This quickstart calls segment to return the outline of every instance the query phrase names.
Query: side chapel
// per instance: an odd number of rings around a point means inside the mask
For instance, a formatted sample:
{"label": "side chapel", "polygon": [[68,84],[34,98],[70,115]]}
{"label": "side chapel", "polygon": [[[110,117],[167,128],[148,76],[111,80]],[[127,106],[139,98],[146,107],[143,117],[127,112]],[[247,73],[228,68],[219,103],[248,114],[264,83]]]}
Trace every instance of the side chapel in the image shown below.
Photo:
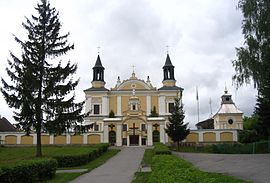
{"label": "side chapel", "polygon": [[160,88],[153,87],[148,76],[146,81],[138,78],[137,77],[134,71],[129,79],[121,81],[119,75],[115,87],[111,88],[110,90],[105,87],[104,72],[105,69],[102,65],[99,54],[93,69],[93,74],[92,87],[85,90],[86,105],[85,110],[86,116],[84,122],[84,126],[89,128],[87,130],[92,133],[95,133],[101,137],[98,141],[102,143],[109,143],[118,146],[142,146],[146,145],[150,146],[155,142],[168,143],[168,137],[165,131],[166,124],[169,122],[168,117],[174,109],[174,97],[182,97],[183,88],[176,86],[176,81],[174,75],[174,67],[170,59],[169,54],[167,54],[165,64],[163,67],[163,86]]}

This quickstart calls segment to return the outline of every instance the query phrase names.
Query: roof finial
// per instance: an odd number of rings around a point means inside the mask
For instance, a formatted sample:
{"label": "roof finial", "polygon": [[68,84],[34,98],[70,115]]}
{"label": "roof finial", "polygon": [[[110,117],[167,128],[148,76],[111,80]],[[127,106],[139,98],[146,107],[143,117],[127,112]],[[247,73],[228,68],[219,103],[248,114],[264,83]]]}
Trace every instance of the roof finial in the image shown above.
{"label": "roof finial", "polygon": [[168,45],[166,46],[167,50],[167,54],[169,54],[169,46]]}
{"label": "roof finial", "polygon": [[135,73],[134,69],[135,67],[136,66],[132,65],[133,71],[133,73]]}
{"label": "roof finial", "polygon": [[224,91],[226,95],[228,92],[226,84],[226,81],[225,84],[225,91]]}
{"label": "roof finial", "polygon": [[98,56],[100,53],[100,46],[97,47],[98,51]]}

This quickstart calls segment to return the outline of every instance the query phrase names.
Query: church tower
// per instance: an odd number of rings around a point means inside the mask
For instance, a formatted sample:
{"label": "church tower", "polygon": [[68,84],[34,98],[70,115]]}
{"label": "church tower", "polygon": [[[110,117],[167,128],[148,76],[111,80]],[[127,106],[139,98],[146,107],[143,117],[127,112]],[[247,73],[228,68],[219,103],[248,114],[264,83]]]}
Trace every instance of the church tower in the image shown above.
{"label": "church tower", "polygon": [[95,88],[104,88],[105,84],[104,77],[104,67],[102,65],[100,58],[100,56],[98,55],[95,65],[93,68],[93,74],[92,87]]}
{"label": "church tower", "polygon": [[174,75],[174,66],[172,64],[168,53],[167,52],[167,56],[165,64],[163,67],[163,73],[164,77],[163,82],[162,81],[164,87],[174,87],[176,83],[176,81]]}

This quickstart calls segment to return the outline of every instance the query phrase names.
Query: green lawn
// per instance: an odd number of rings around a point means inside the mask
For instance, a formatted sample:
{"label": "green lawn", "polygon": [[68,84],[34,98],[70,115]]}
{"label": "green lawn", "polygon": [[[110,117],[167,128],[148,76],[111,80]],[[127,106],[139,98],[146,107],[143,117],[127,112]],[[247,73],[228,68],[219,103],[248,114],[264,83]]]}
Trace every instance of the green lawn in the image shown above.
{"label": "green lawn", "polygon": [[[0,147],[0,165],[2,166],[11,164],[15,163],[20,160],[24,160],[31,159],[35,158],[36,148],[34,147]],[[93,146],[48,146],[42,147],[43,157],[51,157],[57,155],[64,155],[62,154],[68,155],[81,154],[89,152],[89,150],[95,149],[95,148],[94,144]]]}

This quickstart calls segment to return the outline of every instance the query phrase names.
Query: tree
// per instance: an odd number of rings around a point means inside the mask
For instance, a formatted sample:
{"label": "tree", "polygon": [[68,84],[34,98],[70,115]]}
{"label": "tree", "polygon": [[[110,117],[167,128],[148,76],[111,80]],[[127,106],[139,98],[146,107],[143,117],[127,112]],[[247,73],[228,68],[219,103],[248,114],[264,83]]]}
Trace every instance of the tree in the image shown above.
{"label": "tree", "polygon": [[270,64],[269,60],[270,56],[270,4],[269,0],[240,0],[238,6],[241,10],[243,14],[244,18],[242,24],[242,31],[244,35],[245,41],[243,47],[236,48],[237,55],[237,59],[233,61],[233,65],[235,68],[236,73],[233,77],[233,79],[236,83],[238,87],[246,83],[250,83],[251,78],[254,82],[254,85],[258,90],[257,106],[255,112],[258,116],[261,125],[261,129],[265,135],[269,137],[269,119],[270,103],[269,99],[270,97],[270,91],[269,93],[270,84],[269,80]]}
{"label": "tree", "polygon": [[153,106],[153,110],[151,110],[150,116],[153,117],[158,117],[158,114],[156,110],[156,106]]}
{"label": "tree", "polygon": [[183,121],[185,117],[182,104],[180,104],[180,100],[179,98],[175,98],[174,111],[169,118],[169,123],[165,126],[167,127],[165,130],[168,135],[172,140],[175,143],[177,143],[178,151],[179,149],[179,145],[180,141],[184,140],[189,133],[191,131],[186,127],[188,127],[188,123],[185,123],[184,125],[184,121]]}
{"label": "tree", "polygon": [[37,135],[36,156],[42,156],[41,143],[41,132],[45,130],[55,134],[60,134],[64,132],[78,121],[82,121],[83,117],[81,113],[84,102],[74,103],[75,97],[74,90],[80,80],[73,81],[72,75],[77,71],[77,64],[71,64],[70,61],[64,64],[60,61],[56,61],[56,58],[65,54],[74,48],[74,44],[69,44],[67,39],[70,33],[62,35],[60,33],[61,24],[58,17],[59,15],[55,8],[51,8],[50,3],[46,0],[42,0],[36,6],[37,16],[32,15],[30,19],[26,18],[26,22],[22,24],[28,35],[27,40],[22,40],[14,36],[16,42],[21,46],[22,52],[21,57],[15,56],[12,52],[10,53],[12,60],[8,60],[9,67],[6,70],[12,82],[11,85],[2,78],[3,87],[1,89],[7,103],[10,107],[15,108],[14,117],[28,134],[34,129]]}

